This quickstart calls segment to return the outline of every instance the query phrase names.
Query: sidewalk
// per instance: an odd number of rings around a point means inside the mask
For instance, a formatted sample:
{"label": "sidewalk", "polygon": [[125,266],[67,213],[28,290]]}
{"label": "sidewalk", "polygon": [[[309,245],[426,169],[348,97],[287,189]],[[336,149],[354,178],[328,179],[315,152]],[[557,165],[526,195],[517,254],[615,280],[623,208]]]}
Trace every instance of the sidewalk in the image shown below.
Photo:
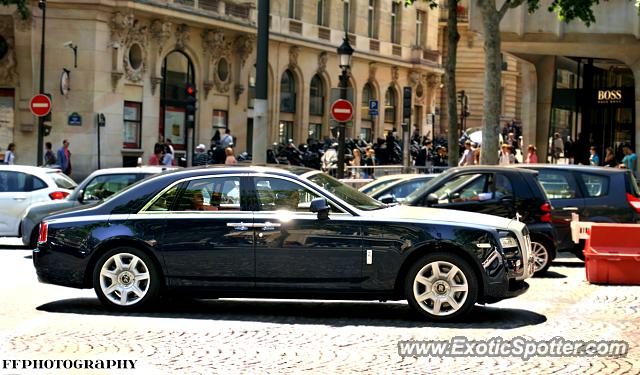
{"label": "sidewalk", "polygon": [[20,237],[0,237],[0,247],[23,247],[22,241]]}

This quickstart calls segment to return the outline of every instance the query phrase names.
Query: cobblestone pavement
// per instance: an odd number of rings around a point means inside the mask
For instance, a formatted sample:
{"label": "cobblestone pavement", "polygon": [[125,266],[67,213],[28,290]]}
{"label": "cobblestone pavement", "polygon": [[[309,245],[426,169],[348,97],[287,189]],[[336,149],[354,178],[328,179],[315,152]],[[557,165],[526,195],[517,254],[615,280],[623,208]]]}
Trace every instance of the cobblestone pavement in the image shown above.
{"label": "cobblestone pavement", "polygon": [[[498,374],[525,373],[640,374],[640,287],[590,285],[585,281],[583,264],[571,258],[562,258],[552,266],[547,277],[530,279],[531,289],[523,296],[488,306],[478,306],[467,321],[454,324],[435,324],[422,321],[414,316],[405,302],[350,302],[247,300],[216,300],[208,301],[174,300],[153,313],[111,313],[99,304],[92,290],[75,290],[37,283],[28,250],[0,250],[0,263],[3,267],[0,277],[0,359],[138,359],[136,370],[124,370],[119,373],[194,374],[300,373],[304,371],[327,374],[362,372],[376,374],[396,373],[475,372]],[[519,358],[478,357],[474,358],[400,357],[397,344],[399,340],[449,340],[455,336],[465,336],[472,339],[509,338],[520,336],[537,340],[548,340],[558,336],[571,340],[626,340],[631,346],[626,358],[532,358],[526,361]],[[79,370],[75,373],[99,374],[108,372]],[[0,374],[25,372],[3,370]],[[51,373],[70,373],[67,369]]]}

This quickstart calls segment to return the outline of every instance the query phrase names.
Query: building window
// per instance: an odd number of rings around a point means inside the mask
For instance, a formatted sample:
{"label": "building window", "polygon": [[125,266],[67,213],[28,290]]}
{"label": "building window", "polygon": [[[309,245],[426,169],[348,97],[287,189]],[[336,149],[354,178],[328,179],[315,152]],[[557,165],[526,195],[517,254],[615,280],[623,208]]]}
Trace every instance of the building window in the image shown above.
{"label": "building window", "polygon": [[289,0],[289,18],[294,19],[300,19],[299,10],[299,3],[301,3],[297,0]]}
{"label": "building window", "polygon": [[368,3],[368,37],[377,39],[376,10],[376,0],[369,0]]}
{"label": "building window", "polygon": [[287,70],[283,73],[280,84],[281,88],[280,108],[280,112],[295,113],[296,109],[296,84],[294,76],[290,70]]}
{"label": "building window", "polygon": [[310,95],[309,111],[310,115],[315,115],[322,116],[324,113],[323,109],[324,99],[324,89],[322,80],[320,76],[316,74],[311,80]]}
{"label": "building window", "polygon": [[385,95],[385,122],[390,123],[396,123],[396,113],[397,101],[395,89],[391,87],[389,87]]}
{"label": "building window", "polygon": [[228,127],[228,112],[224,110],[213,110],[212,121],[212,135],[215,136],[217,131],[221,139],[225,133],[225,129],[229,128]]}
{"label": "building window", "polygon": [[293,122],[291,121],[280,121],[279,128],[279,142],[283,144],[288,144],[289,140],[294,138],[293,137]]}
{"label": "building window", "polygon": [[255,65],[254,65],[250,72],[248,79],[248,108],[254,108],[255,97],[256,95],[256,69]]}
{"label": "building window", "polygon": [[316,3],[317,16],[316,21],[317,25],[323,26],[327,26],[327,19],[326,0],[317,0]]}
{"label": "building window", "polygon": [[322,124],[318,123],[310,123],[309,125],[308,138],[319,140],[321,139],[321,134]]}
{"label": "building window", "polygon": [[391,36],[391,43],[400,44],[399,32],[400,10],[400,4],[394,1],[391,5]]}
{"label": "building window", "polygon": [[424,32],[425,30],[424,23],[426,19],[426,12],[419,10],[416,13],[416,38],[415,42],[417,47],[422,47],[424,43]]}
{"label": "building window", "polygon": [[124,117],[123,140],[123,148],[140,148],[142,118],[141,113],[142,103],[126,101],[124,104]]}
{"label": "building window", "polygon": [[369,108],[371,100],[375,100],[376,98],[375,91],[371,83],[366,83],[363,88],[362,94],[361,105],[361,116],[362,120],[371,120],[370,112]]}
{"label": "building window", "polygon": [[360,132],[360,139],[365,141],[366,142],[372,142],[372,130],[371,128],[361,127]]}

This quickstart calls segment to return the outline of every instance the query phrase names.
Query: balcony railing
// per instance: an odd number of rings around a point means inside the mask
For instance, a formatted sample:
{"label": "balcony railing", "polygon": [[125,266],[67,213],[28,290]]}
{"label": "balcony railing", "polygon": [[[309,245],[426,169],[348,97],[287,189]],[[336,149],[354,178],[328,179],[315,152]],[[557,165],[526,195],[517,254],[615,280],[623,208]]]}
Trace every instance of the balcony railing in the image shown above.
{"label": "balcony railing", "polygon": [[235,18],[255,23],[256,19],[256,12],[251,10],[255,8],[255,3],[248,1],[226,0],[138,0],[148,4],[154,4],[182,9],[201,11],[210,14],[216,14],[220,16]]}

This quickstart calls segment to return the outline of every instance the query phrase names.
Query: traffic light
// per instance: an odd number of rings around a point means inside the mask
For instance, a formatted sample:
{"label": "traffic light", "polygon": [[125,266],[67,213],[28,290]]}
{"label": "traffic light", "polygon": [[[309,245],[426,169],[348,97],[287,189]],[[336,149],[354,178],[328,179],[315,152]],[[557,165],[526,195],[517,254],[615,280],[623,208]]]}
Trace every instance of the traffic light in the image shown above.
{"label": "traffic light", "polygon": [[197,97],[196,99],[197,91],[194,84],[187,84],[186,91],[186,120],[187,128],[195,128],[195,115],[197,107]]}
{"label": "traffic light", "polygon": [[43,135],[45,136],[49,136],[52,130],[52,126],[50,125],[45,125],[47,124],[43,125]]}
{"label": "traffic light", "polygon": [[411,117],[412,99],[412,87],[406,85],[403,89],[403,121],[404,119],[408,119]]}
{"label": "traffic light", "polygon": [[[43,116],[42,121],[45,122],[51,122],[52,120],[52,110],[50,110],[48,114],[45,116]],[[51,102],[53,102],[52,99],[52,94],[48,93],[44,93],[44,95],[48,96]]]}

